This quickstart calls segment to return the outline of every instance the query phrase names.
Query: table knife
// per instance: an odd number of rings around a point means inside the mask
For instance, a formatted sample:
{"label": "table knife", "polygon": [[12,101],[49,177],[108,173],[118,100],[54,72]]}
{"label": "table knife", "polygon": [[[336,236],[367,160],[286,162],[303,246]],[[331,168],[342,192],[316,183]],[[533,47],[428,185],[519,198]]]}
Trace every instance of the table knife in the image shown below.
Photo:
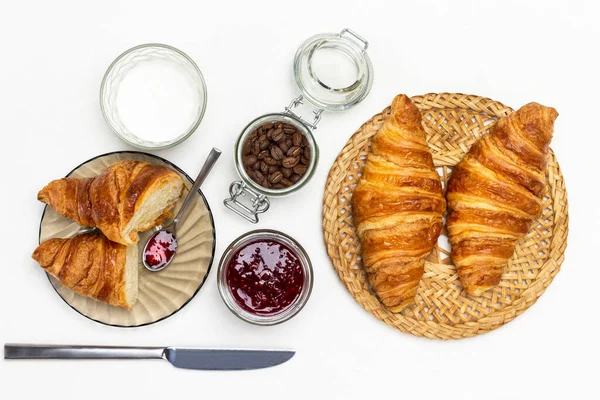
{"label": "table knife", "polygon": [[169,361],[173,366],[180,368],[202,370],[249,370],[269,367],[281,364],[292,358],[296,352],[285,350],[256,350],[234,349],[210,349],[179,347],[124,347],[102,346],[60,345],[16,344],[4,344],[4,359],[161,359]]}

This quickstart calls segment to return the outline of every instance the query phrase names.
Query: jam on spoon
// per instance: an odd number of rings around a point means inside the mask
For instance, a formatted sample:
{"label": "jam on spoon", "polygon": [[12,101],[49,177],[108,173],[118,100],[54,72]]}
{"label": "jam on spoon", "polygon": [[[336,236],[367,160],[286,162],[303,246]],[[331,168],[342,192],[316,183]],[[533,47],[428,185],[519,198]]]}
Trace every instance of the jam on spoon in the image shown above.
{"label": "jam on spoon", "polygon": [[169,263],[175,254],[177,247],[177,241],[175,236],[169,231],[162,230],[155,233],[149,240],[143,255],[145,264],[152,269],[161,269]]}
{"label": "jam on spoon", "polygon": [[259,315],[273,315],[284,311],[298,299],[304,286],[304,271],[299,257],[285,245],[277,241],[271,240],[260,240],[247,244],[234,254],[227,268],[226,275],[227,284],[236,302],[246,311]]}

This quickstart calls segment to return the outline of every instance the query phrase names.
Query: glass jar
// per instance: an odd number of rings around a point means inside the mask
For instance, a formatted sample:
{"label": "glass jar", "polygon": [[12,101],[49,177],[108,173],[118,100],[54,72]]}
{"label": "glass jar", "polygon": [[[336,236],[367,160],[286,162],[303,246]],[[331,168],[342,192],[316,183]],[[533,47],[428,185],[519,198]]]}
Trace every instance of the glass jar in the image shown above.
{"label": "glass jar", "polygon": [[[281,323],[290,319],[294,316],[304,307],[310,296],[313,284],[313,274],[312,265],[307,253],[301,245],[294,239],[290,236],[282,232],[274,230],[263,229],[248,232],[234,240],[227,248],[223,254],[219,263],[217,279],[219,292],[224,302],[232,313],[244,321],[258,325],[273,325]],[[231,262],[233,257],[243,248],[247,245],[260,240],[261,241],[274,241],[283,244],[290,249],[293,254],[297,257],[301,264],[304,278],[302,287],[299,295],[292,303],[280,312],[273,314],[256,314],[249,311],[244,308],[236,301],[228,284],[227,275],[227,271]]]}
{"label": "glass jar", "polygon": [[[314,174],[318,163],[319,151],[313,132],[321,118],[323,111],[341,111],[353,107],[366,97],[370,91],[373,80],[373,69],[367,53],[368,42],[350,29],[345,29],[337,34],[320,34],[307,39],[297,51],[294,60],[294,71],[295,79],[301,95],[291,101],[283,112],[265,114],[253,120],[243,129],[236,142],[234,152],[234,163],[241,181],[232,182],[229,188],[230,197],[224,200],[225,206],[252,223],[259,222],[258,215],[267,211],[270,206],[269,197],[280,197],[289,195],[299,190],[307,184]],[[243,149],[245,142],[252,133],[267,122],[285,123],[291,125],[306,138],[307,145],[310,149],[311,157],[306,166],[306,171],[298,181],[285,188],[266,187],[254,180],[244,168],[243,159]],[[314,108],[312,121],[301,117],[296,109],[305,102]]]}

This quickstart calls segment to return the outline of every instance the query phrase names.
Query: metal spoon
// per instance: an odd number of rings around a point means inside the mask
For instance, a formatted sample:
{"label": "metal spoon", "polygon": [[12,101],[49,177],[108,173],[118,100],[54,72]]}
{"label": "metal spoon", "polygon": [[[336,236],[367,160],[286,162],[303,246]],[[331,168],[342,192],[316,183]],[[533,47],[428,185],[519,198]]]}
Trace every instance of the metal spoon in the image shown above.
{"label": "metal spoon", "polygon": [[[193,185],[185,199],[178,213],[172,223],[153,234],[146,243],[143,254],[143,265],[150,271],[154,272],[159,271],[167,267],[175,257],[177,246],[176,232],[178,223],[181,222],[186,210],[191,203],[194,196],[218,159],[221,154],[220,150],[213,148],[207,158]],[[168,243],[169,247],[162,246],[164,251],[164,255],[166,259],[162,260],[156,265],[148,265],[145,255],[149,250],[150,245],[154,242],[160,245],[164,243]],[[161,240],[153,241],[160,235]]]}

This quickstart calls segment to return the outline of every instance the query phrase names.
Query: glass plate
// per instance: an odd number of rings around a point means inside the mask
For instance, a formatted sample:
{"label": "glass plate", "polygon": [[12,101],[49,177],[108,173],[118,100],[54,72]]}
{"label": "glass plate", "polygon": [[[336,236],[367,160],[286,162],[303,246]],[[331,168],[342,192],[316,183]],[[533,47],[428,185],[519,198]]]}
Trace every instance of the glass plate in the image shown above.
{"label": "glass plate", "polygon": [[[111,306],[77,294],[64,286],[55,278],[48,275],[50,281],[56,291],[67,304],[84,316],[99,323],[119,327],[135,327],[151,324],[167,318],[183,308],[197,293],[205,281],[213,262],[215,247],[215,230],[211,210],[203,194],[199,190],[185,218],[178,227],[178,254],[167,269],[159,272],[151,272],[145,269],[141,262],[142,247],[155,230],[140,233],[139,258],[139,294],[137,302],[129,312],[123,308]],[[91,159],[78,166],[66,176],[75,177],[93,177],[116,161],[128,159],[143,161],[158,165],[165,165],[177,172],[184,180],[187,189],[174,210],[175,215],[193,183],[192,179],[173,163],[156,156],[139,152],[125,151],[105,154]],[[83,228],[75,222],[61,216],[46,205],[40,224],[40,243],[54,237],[67,238],[75,235]],[[165,226],[171,221],[165,221]]]}

